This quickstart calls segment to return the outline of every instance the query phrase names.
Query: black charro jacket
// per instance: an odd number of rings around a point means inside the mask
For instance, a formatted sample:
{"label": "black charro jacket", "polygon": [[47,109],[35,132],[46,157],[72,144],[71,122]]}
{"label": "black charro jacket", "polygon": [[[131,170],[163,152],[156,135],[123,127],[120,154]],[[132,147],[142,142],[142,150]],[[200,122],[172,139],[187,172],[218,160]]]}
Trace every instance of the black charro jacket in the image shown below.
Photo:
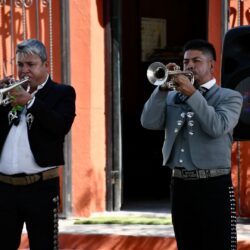
{"label": "black charro jacket", "polygon": [[[44,87],[35,94],[35,100],[32,106],[26,111],[26,118],[28,133],[28,137],[31,149],[36,162],[41,167],[46,167],[63,165],[64,163],[63,147],[65,135],[69,132],[75,117],[75,104],[76,94],[74,88],[68,85],[54,83],[50,77]],[[8,118],[8,114],[12,107],[8,105],[5,107],[0,105],[0,153],[1,153],[7,136],[12,125],[9,124]]]}

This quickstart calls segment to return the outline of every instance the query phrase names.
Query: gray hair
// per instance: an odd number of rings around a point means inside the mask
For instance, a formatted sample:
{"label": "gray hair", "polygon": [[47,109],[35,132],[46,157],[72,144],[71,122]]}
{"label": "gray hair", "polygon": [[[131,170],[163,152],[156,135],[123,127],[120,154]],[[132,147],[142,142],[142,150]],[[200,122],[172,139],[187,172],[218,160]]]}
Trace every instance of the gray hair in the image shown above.
{"label": "gray hair", "polygon": [[33,54],[37,55],[41,58],[42,62],[48,61],[47,60],[47,55],[46,48],[43,43],[36,39],[28,39],[21,42],[22,43],[17,44],[16,49],[16,54],[23,54],[21,55],[28,54]]}

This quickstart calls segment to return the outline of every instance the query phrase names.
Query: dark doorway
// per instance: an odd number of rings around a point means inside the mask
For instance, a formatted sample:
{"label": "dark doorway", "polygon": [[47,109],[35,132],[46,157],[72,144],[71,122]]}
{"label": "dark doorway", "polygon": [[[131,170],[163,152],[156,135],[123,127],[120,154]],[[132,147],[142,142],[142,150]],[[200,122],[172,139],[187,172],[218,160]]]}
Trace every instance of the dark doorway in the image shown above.
{"label": "dark doorway", "polygon": [[[181,54],[182,46],[187,40],[195,38],[207,39],[207,1],[193,0],[184,1],[180,0],[170,1],[172,0],[127,0],[122,2],[122,53],[121,57],[122,65],[121,96],[122,118],[122,160],[123,176],[122,209],[129,209],[129,204],[137,204],[137,210],[142,209],[144,204],[157,202],[155,208],[162,209],[166,206],[169,199],[170,170],[166,167],[162,166],[162,158],[161,149],[164,137],[164,131],[152,131],[142,128],[140,122],[140,117],[143,106],[155,87],[149,83],[146,77],[146,71],[149,65],[153,61],[175,61],[180,64],[182,55]],[[146,34],[143,25],[148,32],[150,24],[154,27],[154,21],[163,21],[162,27],[166,28],[163,43],[149,53],[145,54],[143,39],[150,39],[145,42],[154,43],[150,33]]]}

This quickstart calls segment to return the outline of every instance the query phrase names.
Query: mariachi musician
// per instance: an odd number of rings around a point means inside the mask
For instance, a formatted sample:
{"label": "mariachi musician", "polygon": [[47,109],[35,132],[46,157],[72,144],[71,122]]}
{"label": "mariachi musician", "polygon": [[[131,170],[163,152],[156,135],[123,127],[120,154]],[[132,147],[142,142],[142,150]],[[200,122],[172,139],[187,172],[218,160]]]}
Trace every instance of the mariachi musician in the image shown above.
{"label": "mariachi musician", "polygon": [[[154,81],[163,83],[155,89],[145,105],[141,117],[142,126],[148,129],[159,130],[165,130],[165,138],[162,150],[163,154],[163,164],[172,169],[171,186],[171,207],[174,230],[179,250],[223,250],[236,249],[237,245],[235,200],[231,177],[231,148],[233,140],[232,132],[238,121],[241,112],[242,102],[242,97],[239,92],[218,86],[214,77],[214,71],[216,56],[214,46],[209,42],[202,40],[193,40],[184,45],[183,72],[172,69],[177,66],[173,63],[167,64],[166,70],[171,79],[157,79],[157,73]],[[148,69],[151,77],[158,69],[153,72]],[[193,76],[194,85],[190,78],[190,72]]]}
{"label": "mariachi musician", "polygon": [[29,90],[25,89],[22,84],[8,90],[7,101],[2,101],[0,108],[0,222],[1,249],[18,249],[24,223],[27,229],[30,248],[37,250],[47,250],[58,249],[58,228],[59,186],[58,166],[64,165],[63,146],[65,135],[69,132],[75,116],[75,90],[69,85],[55,83],[49,76],[46,48],[41,42],[35,39],[28,39],[17,45],[16,54],[17,72],[20,80],[29,85]]}

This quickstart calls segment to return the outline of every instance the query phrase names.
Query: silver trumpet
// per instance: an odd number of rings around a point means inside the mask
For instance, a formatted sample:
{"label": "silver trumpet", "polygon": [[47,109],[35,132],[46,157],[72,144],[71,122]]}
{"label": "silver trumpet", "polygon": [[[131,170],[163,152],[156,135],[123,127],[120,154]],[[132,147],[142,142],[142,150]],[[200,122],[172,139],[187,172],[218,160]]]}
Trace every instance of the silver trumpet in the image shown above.
{"label": "silver trumpet", "polygon": [[147,77],[150,83],[157,86],[162,85],[166,86],[169,90],[175,90],[176,86],[174,81],[173,80],[173,76],[176,75],[182,74],[188,77],[191,83],[193,84],[194,82],[194,77],[192,72],[190,71],[182,71],[181,72],[180,67],[177,66],[174,70],[168,70],[166,66],[162,63],[158,62],[153,62],[155,63],[150,64],[147,70]]}
{"label": "silver trumpet", "polygon": [[[0,105],[2,105],[4,106],[10,103],[12,99],[12,98],[9,93],[10,90],[22,85],[28,81],[29,81],[29,77],[27,76],[24,77],[24,78],[20,80],[16,80],[12,78],[7,77],[6,79],[0,80],[0,83],[8,83],[3,85],[7,85],[1,88],[0,89]],[[25,90],[28,91],[28,89]]]}

